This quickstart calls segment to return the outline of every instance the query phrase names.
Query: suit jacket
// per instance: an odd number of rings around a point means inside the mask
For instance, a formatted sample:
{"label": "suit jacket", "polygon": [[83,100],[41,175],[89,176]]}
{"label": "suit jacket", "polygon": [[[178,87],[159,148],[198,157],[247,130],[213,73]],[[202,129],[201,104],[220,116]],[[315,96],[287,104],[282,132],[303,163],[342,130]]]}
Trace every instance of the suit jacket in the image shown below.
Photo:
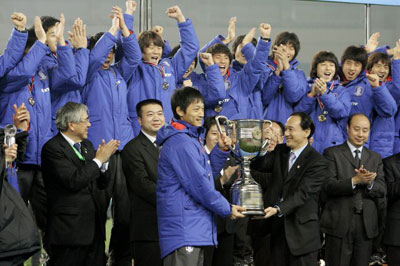
{"label": "suit jacket", "polygon": [[84,157],[85,161],[80,160],[70,145],[63,136],[59,133],[45,144],[42,150],[42,173],[48,201],[48,226],[47,231],[49,244],[58,245],[75,246],[88,245],[92,244],[96,232],[101,233],[105,240],[105,236],[106,206],[104,194],[100,189],[105,189],[109,181],[109,176],[105,173],[101,173],[99,166],[92,160],[95,156],[95,151],[92,143],[88,140],[84,140],[81,144],[81,150]]}
{"label": "suit jacket", "polygon": [[129,197],[131,201],[130,241],[159,241],[156,205],[156,193],[158,174],[157,168],[159,156],[159,151],[149,139],[141,132],[138,136],[129,142],[124,148],[122,154],[122,166],[127,184]]}
{"label": "suit jacket", "polygon": [[384,244],[396,246],[400,246],[400,152],[383,160],[385,176],[387,187],[388,204],[387,213],[387,217],[386,226],[383,239]]}
{"label": "suit jacket", "polygon": [[265,200],[265,207],[278,205],[283,215],[281,218],[276,216],[270,218],[271,234],[282,234],[281,225],[283,221],[287,243],[292,254],[296,256],[306,254],[317,250],[321,247],[319,229],[319,219],[318,215],[319,207],[319,196],[322,185],[327,177],[327,166],[323,157],[314,149],[309,145],[307,145],[295,162],[288,173],[288,167],[290,148],[285,144],[281,144],[276,146],[274,151],[256,159],[251,165],[252,169],[260,172],[271,173],[271,175],[264,176],[269,179],[266,185],[267,188]]}
{"label": "suit jacket", "polygon": [[[328,162],[331,178],[324,184],[323,197],[325,202],[322,214],[321,223],[321,229],[324,233],[339,237],[344,237],[350,228],[353,215],[354,215],[354,206],[353,197],[355,193],[352,184],[351,179],[355,174],[355,170],[357,167],[356,162],[346,141],[344,144],[328,148],[324,151],[324,155]],[[383,165],[381,156],[377,153],[363,146],[361,157],[361,164],[368,170],[377,173],[372,189],[370,190],[364,185],[361,189],[363,199],[363,218],[367,237],[372,238],[378,235],[379,231],[378,210],[377,203],[379,198],[383,198],[386,193],[386,187],[384,178]]]}

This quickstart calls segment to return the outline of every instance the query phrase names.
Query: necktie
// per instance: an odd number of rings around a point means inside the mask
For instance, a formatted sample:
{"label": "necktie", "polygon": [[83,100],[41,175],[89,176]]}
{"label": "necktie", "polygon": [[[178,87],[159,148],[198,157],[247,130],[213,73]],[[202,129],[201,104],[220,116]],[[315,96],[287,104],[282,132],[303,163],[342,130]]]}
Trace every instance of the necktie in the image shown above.
{"label": "necktie", "polygon": [[73,145],[76,150],[80,153],[81,153],[81,143],[76,143]]}
{"label": "necktie", "polygon": [[157,150],[160,152],[160,148],[157,144],[155,140],[153,143]]}
{"label": "necktie", "polygon": [[[353,199],[354,207],[354,211],[357,213],[361,213],[363,209],[363,199],[362,192],[360,187],[356,187],[355,194]],[[358,169],[360,168],[361,164],[360,156],[358,155],[362,152],[358,149],[357,149],[354,151],[355,155],[355,160],[357,168]]]}
{"label": "necktie", "polygon": [[360,168],[361,164],[360,156],[358,155],[362,152],[358,149],[357,149],[354,151],[355,155],[355,160],[357,168],[358,169]]}
{"label": "necktie", "polygon": [[296,156],[294,152],[290,152],[289,161],[288,171],[290,171],[290,170],[293,165],[296,158]]}

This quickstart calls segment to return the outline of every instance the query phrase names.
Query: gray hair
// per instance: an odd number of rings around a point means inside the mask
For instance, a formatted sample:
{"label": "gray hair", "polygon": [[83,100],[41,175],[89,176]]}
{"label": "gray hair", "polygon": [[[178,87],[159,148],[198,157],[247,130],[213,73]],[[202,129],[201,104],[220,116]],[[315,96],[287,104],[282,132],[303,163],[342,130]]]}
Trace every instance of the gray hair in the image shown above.
{"label": "gray hair", "polygon": [[63,132],[67,131],[69,127],[69,123],[77,123],[81,122],[81,117],[84,112],[88,113],[88,108],[86,105],[78,103],[72,102],[68,102],[62,107],[58,110],[57,109],[56,118],[56,124],[58,129],[62,132]]}

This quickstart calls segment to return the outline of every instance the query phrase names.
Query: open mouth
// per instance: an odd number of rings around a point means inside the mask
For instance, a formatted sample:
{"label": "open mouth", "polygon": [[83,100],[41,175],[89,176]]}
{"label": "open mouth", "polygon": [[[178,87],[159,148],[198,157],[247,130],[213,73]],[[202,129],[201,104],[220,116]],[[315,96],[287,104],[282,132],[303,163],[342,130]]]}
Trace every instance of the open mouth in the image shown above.
{"label": "open mouth", "polygon": [[377,74],[380,80],[383,80],[385,78],[385,74]]}

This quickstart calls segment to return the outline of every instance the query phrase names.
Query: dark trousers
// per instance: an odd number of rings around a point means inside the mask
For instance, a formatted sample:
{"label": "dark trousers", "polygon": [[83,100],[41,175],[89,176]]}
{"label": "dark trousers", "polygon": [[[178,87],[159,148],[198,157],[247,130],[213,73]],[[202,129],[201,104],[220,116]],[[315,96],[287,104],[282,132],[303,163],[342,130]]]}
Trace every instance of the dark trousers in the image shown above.
{"label": "dark trousers", "polygon": [[218,234],[218,246],[214,249],[212,263],[213,266],[232,266],[233,262],[233,253],[234,239],[234,235],[226,232],[222,232],[224,233]]}
{"label": "dark trousers", "polygon": [[400,265],[400,247],[398,246],[387,246],[387,251],[386,249],[387,257],[388,266],[396,266]]}
{"label": "dark trousers", "polygon": [[204,252],[203,247],[192,247],[186,246],[178,249],[173,252],[164,258],[163,262],[163,266],[202,266],[204,265]]}
{"label": "dark trousers", "polygon": [[109,248],[109,266],[132,266],[132,260],[130,248],[129,232],[130,212],[130,203],[127,190],[126,180],[122,170],[121,159],[121,153],[118,152],[112,156],[110,160],[109,171],[111,171],[111,178],[109,186],[107,190],[108,199],[112,198],[113,206],[112,204],[113,216],[113,227],[111,232],[111,236]]}
{"label": "dark trousers", "polygon": [[52,245],[51,247],[52,255],[49,262],[49,266],[106,266],[105,244],[103,240],[97,232],[95,238],[91,246],[64,246]]}
{"label": "dark trousers", "polygon": [[279,222],[279,229],[272,232],[271,237],[271,250],[272,260],[271,264],[275,266],[318,266],[318,250],[311,252],[307,254],[296,256],[291,253],[289,249],[287,241],[284,227],[283,218]]}
{"label": "dark trousers", "polygon": [[373,239],[369,239],[366,235],[363,219],[362,213],[360,214],[354,214],[353,216],[350,230],[344,238],[340,238],[333,236],[325,235],[325,254],[326,258],[325,261],[327,266],[367,266],[369,263],[371,254],[372,254]]}
{"label": "dark trousers", "polygon": [[271,235],[264,236],[260,236],[260,237],[254,235],[252,238],[253,253],[254,261],[255,266],[270,266],[271,258],[270,245],[270,241]]}
{"label": "dark trousers", "polygon": [[237,225],[236,230],[234,236],[233,258],[233,261],[237,263],[243,263],[247,261],[252,255],[251,239],[249,235],[247,235],[247,229],[249,218],[243,218],[238,221],[236,227]]}
{"label": "dark trousers", "polygon": [[131,250],[132,254],[135,254],[135,258],[134,260],[135,266],[162,266],[162,261],[161,256],[160,245],[158,241],[156,242],[152,242],[138,241],[136,242],[131,242]]}
{"label": "dark trousers", "polygon": [[[19,166],[18,173],[18,180],[20,191],[21,196],[27,205],[31,207],[37,225],[41,232],[42,240],[45,249],[48,251],[45,235],[45,231],[47,223],[47,198],[46,194],[40,166],[36,165],[23,164]],[[41,255],[41,251],[38,251],[32,258],[32,266],[38,266]]]}

